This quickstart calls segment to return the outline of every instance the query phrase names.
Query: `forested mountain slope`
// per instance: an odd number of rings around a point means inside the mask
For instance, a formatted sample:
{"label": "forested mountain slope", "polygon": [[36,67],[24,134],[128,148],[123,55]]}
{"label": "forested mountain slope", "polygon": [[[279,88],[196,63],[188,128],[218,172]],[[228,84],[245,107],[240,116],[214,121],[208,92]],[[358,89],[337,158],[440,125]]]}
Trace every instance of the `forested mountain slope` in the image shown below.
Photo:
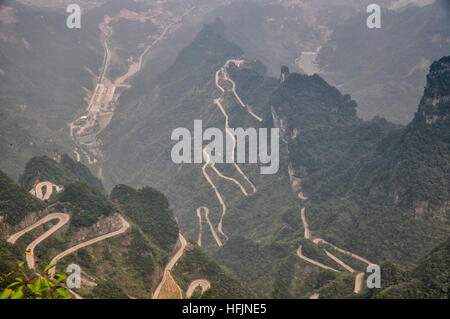
{"label": "forested mountain slope", "polygon": [[[106,168],[113,181],[123,180],[132,185],[152,184],[168,195],[181,226],[193,238],[197,238],[202,223],[202,243],[220,262],[227,266],[262,296],[303,296],[334,279],[335,275],[314,269],[315,279],[306,279],[300,272],[311,269],[294,254],[301,242],[305,255],[333,267],[323,250],[304,241],[300,208],[306,206],[306,215],[312,234],[376,262],[391,260],[401,263],[412,262],[423,255],[448,237],[448,223],[434,218],[415,216],[413,203],[406,204],[413,193],[401,188],[414,174],[398,173],[394,167],[405,164],[399,153],[402,148],[411,149],[404,141],[415,122],[404,128],[379,118],[366,122],[356,116],[356,104],[349,95],[343,95],[317,75],[309,76],[291,73],[285,67],[280,79],[268,78],[265,66],[256,61],[245,61],[238,64],[226,62],[242,60],[242,51],[226,39],[226,27],[219,19],[211,25],[207,25],[190,45],[179,54],[174,65],[144,88],[129,91],[122,101],[127,107],[120,110],[103,134],[105,154],[110,160]],[[204,126],[224,128],[224,117],[215,100],[222,97],[223,107],[228,116],[231,127],[279,127],[282,134],[280,149],[280,168],[277,174],[269,176],[259,175],[258,165],[242,165],[244,172],[258,191],[253,192],[242,176],[226,165],[217,165],[222,175],[233,177],[246,189],[247,197],[236,185],[213,173],[212,167],[192,164],[177,165],[171,162],[170,151],[174,143],[167,142],[172,130],[178,127],[192,128],[194,119],[203,119]],[[223,222],[223,234],[217,231],[217,239],[209,229],[203,207],[207,207],[213,229],[220,224],[223,207],[204,175],[203,167],[212,176],[227,209]],[[291,190],[292,178],[301,180],[299,188],[310,200],[300,199]],[[220,70],[225,64],[228,76],[235,82],[235,96],[229,81],[222,82]],[[263,121],[258,121],[239,105],[236,95]],[[431,183],[437,183],[439,189],[446,190],[444,179],[436,177]],[[430,161],[430,166],[446,174],[446,169]],[[428,199],[434,196],[432,192],[424,192]],[[223,97],[220,89],[222,85],[226,88]],[[219,87],[215,75],[219,74]]]}
{"label": "forested mountain slope", "polygon": [[373,296],[376,298],[394,298],[421,299],[425,298],[434,299],[449,299],[449,294],[450,276],[449,271],[450,257],[450,239],[444,242],[418,261],[405,267],[400,267],[393,264],[387,264],[382,267],[383,280],[382,289]]}
{"label": "forested mountain slope", "polygon": [[[31,249],[31,257],[27,256],[28,268],[34,267],[40,272],[47,264],[55,263],[59,272],[63,272],[69,264],[78,264],[82,270],[82,287],[75,292],[85,298],[151,298],[157,286],[163,277],[163,269],[178,246],[179,229],[166,197],[158,191],[148,187],[138,190],[122,185],[115,187],[110,199],[99,190],[80,180],[91,176],[88,168],[79,163],[73,167],[72,159],[63,157],[59,163],[46,157],[34,158],[29,162],[25,175],[27,181],[45,177],[51,183],[61,183],[62,188],[54,190],[50,197],[43,201],[35,198],[24,188],[20,187],[1,171],[2,184],[0,226],[0,251],[2,258],[0,264],[0,273],[7,273],[20,261],[25,259],[24,249]],[[208,296],[220,296],[229,298],[252,297],[252,293],[239,282],[232,273],[219,265],[194,244],[189,244],[189,254],[183,255],[183,263],[194,264],[175,277],[185,290],[192,280],[200,277],[211,282],[211,291]],[[45,235],[55,227],[59,227],[54,234]],[[48,218],[42,225],[32,226]],[[1,287],[8,284],[7,280],[0,283]],[[53,223],[53,219],[59,219],[58,225]],[[29,264],[30,257],[34,264]],[[84,174],[77,176],[78,171]],[[45,195],[49,190],[42,191]]]}
{"label": "forested mountain slope", "polygon": [[[388,258],[405,262],[418,258],[448,237],[448,217],[449,143],[448,134],[449,130],[447,98],[448,58],[443,58],[432,65],[424,95],[414,120],[404,129],[394,127],[381,120],[366,123],[347,133],[330,135],[323,127],[312,132],[299,133],[292,147],[293,156],[297,170],[305,173],[304,188],[311,199],[310,215],[311,227],[327,238],[352,248],[366,256],[381,260]],[[320,171],[313,166],[317,162],[304,157],[305,151],[323,160],[331,156],[334,162],[320,166]],[[319,141],[318,134],[328,134]],[[323,157],[320,145],[326,150]],[[296,126],[300,132],[304,126]]]}
{"label": "forested mountain slope", "polygon": [[[220,4],[210,1],[197,5],[195,1],[158,1],[111,0],[84,13],[84,28],[68,35],[57,27],[65,22],[63,14],[13,2],[12,19],[3,21],[0,36],[0,85],[2,125],[0,141],[2,169],[22,186],[1,172],[0,227],[1,271],[22,258],[26,248],[39,258],[37,272],[54,260],[59,270],[73,262],[83,267],[82,297],[147,298],[169,295],[165,282],[173,288],[173,296],[183,298],[194,280],[207,280],[212,286],[201,296],[213,298],[265,297],[272,298],[347,298],[419,296],[426,297],[445,297],[447,244],[441,244],[449,238],[450,124],[450,57],[432,63],[428,59],[447,47],[446,13],[441,0],[419,11],[415,6],[400,12],[383,11],[384,21],[402,49],[396,51],[376,34],[354,31],[362,16],[359,1],[338,1],[336,16],[344,18],[341,24],[317,24],[316,17],[328,16],[327,1],[320,0],[320,11],[311,10],[311,3],[228,3],[210,15],[206,14]],[[174,163],[171,153],[176,142],[171,136],[177,127],[194,131],[194,121],[202,121],[202,129],[217,128],[226,136],[226,128],[280,129],[278,169],[274,174],[261,174],[262,163],[218,163],[205,156],[202,163]],[[369,121],[359,118],[356,100],[368,95],[357,86],[377,86],[373,81],[384,82],[372,103],[396,122],[406,123],[405,110],[416,109],[421,90],[417,75],[425,72],[431,63],[419,108],[408,126],[397,125],[377,116]],[[288,71],[297,49],[314,51],[324,72],[312,76]],[[381,292],[365,289],[361,275],[370,263],[382,264],[388,276]],[[300,25],[304,31],[319,25],[319,31],[301,38],[308,42],[287,47],[273,45],[296,39],[295,26]],[[265,35],[257,28],[271,25],[267,53],[252,44]],[[410,43],[402,38],[411,30],[427,37],[421,43]],[[371,65],[371,48],[365,45],[369,38],[382,46]],[[414,100],[412,104],[382,104],[396,96]],[[238,16],[252,13],[252,8],[259,9],[243,24],[232,24]],[[415,21],[435,16],[439,26]],[[422,48],[427,61],[417,61],[417,54]],[[213,22],[199,27],[204,15]],[[366,66],[373,71],[374,79],[363,72]],[[297,23],[297,12],[303,12],[305,20]],[[380,62],[392,60],[399,70]],[[337,84],[336,77],[343,80],[336,89],[326,78]],[[358,47],[368,48],[357,58]],[[254,56],[270,62],[268,68]],[[195,37],[187,31],[201,29]],[[277,65],[286,56],[286,66]],[[285,20],[277,20],[291,9]],[[180,26],[188,26],[188,30],[177,31]],[[76,161],[64,154],[76,154]],[[258,15],[258,25],[251,25]],[[346,91],[355,92],[353,99]]]}

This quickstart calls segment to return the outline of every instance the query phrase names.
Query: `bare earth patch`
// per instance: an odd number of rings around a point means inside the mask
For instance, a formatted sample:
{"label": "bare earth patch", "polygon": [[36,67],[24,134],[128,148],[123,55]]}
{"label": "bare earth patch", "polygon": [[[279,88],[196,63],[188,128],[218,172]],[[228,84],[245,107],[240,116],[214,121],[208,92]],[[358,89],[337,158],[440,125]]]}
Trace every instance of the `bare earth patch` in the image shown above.
{"label": "bare earth patch", "polygon": [[167,271],[164,277],[165,279],[158,296],[158,299],[182,299],[182,295],[181,291],[179,287],[175,282],[169,271]]}

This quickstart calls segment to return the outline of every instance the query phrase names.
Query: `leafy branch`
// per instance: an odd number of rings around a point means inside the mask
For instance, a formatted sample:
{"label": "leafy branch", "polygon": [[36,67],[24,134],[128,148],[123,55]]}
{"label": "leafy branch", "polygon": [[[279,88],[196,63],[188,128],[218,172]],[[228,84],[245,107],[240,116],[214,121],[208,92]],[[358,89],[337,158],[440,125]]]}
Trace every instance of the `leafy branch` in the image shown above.
{"label": "leafy branch", "polygon": [[12,277],[15,274],[19,275],[0,293],[0,299],[72,299],[66,289],[61,283],[67,278],[64,274],[58,273],[54,274],[52,279],[48,273],[49,270],[56,266],[53,264],[46,266],[44,270],[44,276],[34,273],[31,276],[26,274],[23,269],[24,262],[20,262],[17,268],[6,274],[0,276],[0,282]]}

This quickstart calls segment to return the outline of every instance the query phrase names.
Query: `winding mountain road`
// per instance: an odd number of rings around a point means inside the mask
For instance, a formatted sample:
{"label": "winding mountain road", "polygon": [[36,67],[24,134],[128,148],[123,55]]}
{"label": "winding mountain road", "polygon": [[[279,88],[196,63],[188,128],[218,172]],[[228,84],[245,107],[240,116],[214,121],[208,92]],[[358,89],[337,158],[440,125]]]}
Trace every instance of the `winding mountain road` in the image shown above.
{"label": "winding mountain road", "polygon": [[205,212],[205,218],[210,229],[211,233],[217,244],[220,248],[222,245],[222,243],[215,230],[209,218],[209,209],[206,207],[200,207],[198,208],[197,209],[197,215],[199,219],[199,231],[197,243],[201,248],[202,244],[202,218],[201,211],[204,210]]}
{"label": "winding mountain road", "polygon": [[[231,90],[240,105],[247,109],[251,115],[259,121],[263,120],[253,113],[248,106],[246,107],[242,100],[236,92],[236,83],[228,76],[227,69],[230,63],[234,63],[239,67],[244,61],[242,60],[230,59],[226,61],[225,65],[215,72],[215,81],[216,87],[222,92],[221,97],[217,98],[213,101],[225,118],[225,128],[226,134],[230,135],[233,142],[232,157],[234,160],[235,149],[237,144],[235,136],[229,131],[229,117],[222,104],[226,90],[219,83],[222,75],[225,81],[229,81],[232,86]],[[211,158],[204,147],[203,152],[206,159],[205,163],[202,168],[202,172],[204,177],[213,189],[222,208],[222,213],[217,228],[218,232],[224,236],[228,241],[228,237],[223,230],[223,219],[226,214],[227,208],[222,196],[206,171],[207,167],[210,165],[216,174],[221,178],[225,180],[230,181],[237,185],[241,190],[244,196],[248,196],[248,193],[241,183],[235,179],[224,175],[215,167],[215,162],[211,163]],[[238,164],[233,161],[233,165],[239,173],[251,187],[254,194],[257,190],[255,186],[241,169]],[[219,246],[223,246],[208,218],[208,210],[206,210],[206,218],[216,241]],[[199,217],[199,222],[201,226],[201,216],[198,210],[197,214]],[[201,243],[201,235],[200,233],[198,243]]]}
{"label": "winding mountain road", "polygon": [[[122,10],[112,17],[105,15],[102,22],[98,24],[101,34],[100,40],[104,49],[104,54],[102,64],[99,70],[99,74],[95,79],[95,87],[91,97],[87,96],[88,100],[88,105],[83,115],[68,124],[70,128],[70,135],[79,149],[84,148],[87,150],[86,155],[89,164],[95,164],[103,161],[103,154],[100,147],[101,141],[97,136],[108,126],[114,115],[117,105],[117,101],[124,90],[116,91],[118,87],[130,88],[131,84],[124,83],[141,71],[143,66],[145,57],[158,43],[167,38],[168,34],[181,25],[180,23],[195,7],[181,9],[185,12],[179,14],[169,15],[168,19],[159,17],[164,15],[160,13],[164,5],[158,3],[156,6],[161,8],[151,8],[157,13],[150,15],[151,11],[143,12],[127,12]],[[115,48],[111,46],[110,40],[114,32],[111,22],[117,22],[123,20],[135,20],[143,22],[149,20],[155,23],[160,31],[152,39],[150,43],[146,41],[151,37],[147,35],[143,41],[147,44],[143,44],[144,48],[143,52],[136,52],[137,60],[131,59],[127,60],[127,69],[125,74],[119,76],[114,80],[107,78],[111,76],[108,72],[112,63],[118,63],[114,57],[114,52]],[[90,142],[86,142],[85,136],[89,136]],[[138,50],[141,51],[141,46],[138,46]],[[92,71],[88,70],[91,74],[95,76]]]}
{"label": "winding mountain road", "polygon": [[[26,257],[27,266],[31,269],[35,269],[34,249],[38,244],[50,236],[59,229],[67,223],[70,219],[70,215],[62,213],[53,213],[46,216],[34,224],[28,227],[9,237],[8,242],[14,244],[21,236],[37,227],[54,219],[58,219],[58,223],[51,228],[46,232],[40,236],[30,244],[27,247],[27,251],[30,250],[30,255],[27,254]],[[70,293],[77,299],[84,299],[72,290],[66,287],[69,293]]]}
{"label": "winding mountain road", "polygon": [[202,222],[201,209],[206,208],[204,207],[199,207],[201,208],[197,208],[197,216],[199,220],[199,231],[197,243],[201,248],[202,244]]}
{"label": "winding mountain road", "polygon": [[315,238],[313,241],[315,244],[322,243],[326,244],[332,247],[338,251],[344,254],[350,255],[350,256],[363,262],[369,265],[372,264],[371,262],[366,259],[355,254],[340,248],[328,242],[321,238]]}
{"label": "winding mountain road", "polygon": [[[257,121],[262,122],[263,120],[262,118],[253,113],[249,106],[245,104],[237,93],[236,90],[236,83],[230,78],[228,73],[227,70],[230,63],[234,63],[238,68],[245,61],[243,60],[229,59],[226,63],[222,69],[222,73],[224,74],[224,80],[228,81],[230,82],[232,86],[231,90],[233,93],[236,99],[242,107],[246,109],[249,114],[257,120]],[[216,78],[216,83],[218,82]]]}
{"label": "winding mountain road", "polygon": [[298,198],[300,198],[302,200],[308,200],[308,198],[301,192],[298,193]]}
{"label": "winding mountain road", "polygon": [[222,222],[224,217],[226,213],[227,207],[220,193],[215,185],[209,176],[206,171],[206,169],[211,163],[210,157],[209,156],[207,152],[203,148],[203,152],[207,159],[205,163],[202,168],[203,175],[215,192],[216,196],[220,203],[222,207],[222,212],[219,223],[217,228],[220,233],[226,237],[224,238],[228,238],[224,233],[222,227]]}
{"label": "winding mountain road", "polygon": [[157,287],[153,295],[152,299],[158,299],[159,294],[162,287],[166,280],[168,280],[167,278],[170,274],[170,272],[181,257],[183,254],[187,245],[187,241],[181,233],[179,233],[179,241],[181,244],[180,248],[178,250],[174,255],[166,266],[164,270],[164,275],[161,281]]}
{"label": "winding mountain road", "polygon": [[218,246],[221,247],[223,246],[222,242],[216,232],[209,218],[209,210],[207,207],[203,207],[205,210],[205,218],[210,228],[210,230]]}
{"label": "winding mountain road", "polygon": [[[62,191],[63,187],[61,186],[56,185],[48,181],[44,181],[36,184],[34,188],[30,190],[30,194],[31,194],[39,199],[44,200],[48,200],[53,193],[53,187],[55,187],[55,191],[58,192]],[[44,195],[41,188],[46,187],[46,191]]]}
{"label": "winding mountain road", "polygon": [[[120,229],[116,231],[94,238],[76,245],[62,252],[53,258],[50,263],[56,265],[59,260],[72,253],[80,249],[94,244],[103,240],[117,236],[124,233],[129,229],[130,225],[120,214],[119,216],[122,225]],[[53,267],[53,268],[49,270],[49,274],[52,278],[54,275],[57,267]]]}
{"label": "winding mountain road", "polygon": [[[316,244],[322,243],[330,246],[336,250],[344,254],[348,255],[369,265],[373,264],[366,259],[355,254],[340,248],[328,242],[321,238],[316,238],[311,241]],[[356,271],[341,260],[337,257],[324,249],[326,255],[349,272],[353,273]],[[355,278],[354,293],[359,294],[362,289],[362,284],[364,276],[364,272],[359,272],[361,273],[356,274]],[[304,260],[322,268],[337,271],[331,268],[313,260],[304,256],[302,253],[301,248],[303,246],[300,246],[297,251],[297,255]],[[310,239],[310,233],[308,224],[306,219],[305,212],[305,207],[302,207],[301,212],[301,217],[304,228],[304,239]],[[309,298],[311,299],[317,295],[315,294]]]}
{"label": "winding mountain road", "polygon": [[34,250],[37,245],[49,237],[58,230],[66,224],[70,220],[70,215],[62,213],[52,213],[39,220],[39,221],[12,235],[7,241],[12,244],[15,244],[18,239],[23,235],[31,231],[37,227],[52,220],[57,219],[58,223],[41,235],[28,245],[26,249],[32,254],[28,255],[27,253],[26,258],[27,264],[30,269],[34,269],[35,267]]}
{"label": "winding mountain road", "polygon": [[[34,249],[43,241],[45,240],[69,222],[70,218],[70,215],[65,213],[52,213],[45,216],[35,223],[10,236],[7,241],[12,244],[15,244],[20,237],[38,227],[52,220],[58,220],[58,223],[42,234],[26,247],[26,250],[31,253],[26,255],[27,264],[29,269],[35,269]],[[50,264],[56,264],[62,258],[81,248],[86,247],[103,240],[120,235],[126,231],[131,226],[123,217],[119,215],[121,220],[122,226],[119,230],[109,233],[76,245],[61,253],[51,260]],[[36,185],[34,189],[30,193],[41,199],[47,199],[51,196],[54,185],[57,191],[61,191],[62,187],[53,184],[49,182],[41,182]],[[67,288],[68,291],[77,299],[81,299],[83,298],[73,291]],[[57,267],[53,267],[48,272],[51,278],[54,276]],[[45,196],[42,193],[42,187],[47,186],[47,190]]]}
{"label": "winding mountain road", "polygon": [[306,239],[310,239],[310,233],[308,224],[306,219],[305,212],[305,207],[302,207],[301,210],[301,217],[304,228],[304,238]]}
{"label": "winding mountain road", "polygon": [[245,196],[248,196],[248,194],[247,192],[240,182],[233,178],[224,175],[215,167],[216,163],[214,162],[211,166],[218,176],[226,180],[231,181],[237,185]]}
{"label": "winding mountain road", "polygon": [[311,259],[307,257],[302,254],[302,246],[300,245],[297,251],[297,255],[302,259],[310,263],[327,270],[331,270],[335,272],[340,272],[337,270],[332,268],[321,263]]}
{"label": "winding mountain road", "polygon": [[210,282],[204,279],[199,279],[191,282],[186,292],[186,298],[190,298],[197,287],[200,286],[202,290],[202,294],[209,289],[210,289],[211,285]]}
{"label": "winding mountain road", "polygon": [[361,272],[356,275],[355,282],[354,293],[358,294],[359,293],[360,293],[362,289],[362,285],[364,276],[364,274],[365,273]]}
{"label": "winding mountain road", "polygon": [[238,172],[239,172],[251,187],[253,191],[253,193],[256,193],[257,190],[255,186],[250,180],[247,176],[241,169],[237,163],[233,163],[233,164]]}
{"label": "winding mountain road", "polygon": [[80,162],[81,157],[80,156],[79,152],[76,150],[74,150],[74,152],[76,155],[76,161],[79,162]]}
{"label": "winding mountain road", "polygon": [[[225,119],[225,126],[226,134],[228,134],[232,139],[233,143],[232,156],[230,156],[234,159],[235,150],[237,142],[235,136],[230,132],[229,127],[229,117],[227,113],[226,113],[222,104],[223,100],[223,95],[221,98],[215,99],[214,100],[214,104],[216,104],[223,115],[224,115]],[[257,191],[255,186],[243,172],[237,163],[233,162],[233,164],[239,173],[248,183],[252,188],[254,193]],[[219,86],[220,89],[224,89],[223,88]]]}
{"label": "winding mountain road", "polygon": [[324,250],[328,257],[329,257],[344,268],[348,271],[352,273],[356,271],[350,267],[341,260],[326,250]]}
{"label": "winding mountain road", "polygon": [[222,71],[222,69],[220,69],[216,72],[215,77],[215,83],[216,85],[223,94],[225,91],[225,89],[219,84],[220,74]]}

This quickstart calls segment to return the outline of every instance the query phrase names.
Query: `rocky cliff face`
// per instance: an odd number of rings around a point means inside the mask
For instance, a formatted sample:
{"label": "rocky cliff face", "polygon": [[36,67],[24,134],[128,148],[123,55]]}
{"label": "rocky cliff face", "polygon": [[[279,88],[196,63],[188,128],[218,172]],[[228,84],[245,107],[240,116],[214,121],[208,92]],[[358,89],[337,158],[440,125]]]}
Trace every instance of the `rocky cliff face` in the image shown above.
{"label": "rocky cliff face", "polygon": [[450,56],[447,56],[433,63],[430,68],[430,72],[427,77],[427,83],[424,91],[424,95],[419,106],[418,114],[424,118],[427,124],[431,124],[434,123],[440,119],[448,119],[450,111]]}
{"label": "rocky cliff face", "polygon": [[69,241],[70,242],[70,246],[74,246],[81,243],[100,236],[119,230],[122,226],[121,220],[118,214],[107,216],[102,216],[96,223],[89,227],[85,227],[81,228],[75,233],[71,237]]}
{"label": "rocky cliff face", "polygon": [[[408,165],[400,164],[406,167],[400,174],[410,176],[415,176],[416,182],[410,177],[406,186],[407,193],[413,194],[412,198],[405,197],[413,203],[415,217],[430,216],[442,222],[448,221],[449,215],[449,189],[447,182],[449,177],[448,162],[450,155],[448,145],[450,141],[450,56],[445,56],[431,65],[423,95],[414,121],[409,125],[403,138],[402,150],[399,163],[411,163]],[[414,169],[415,175],[410,169]]]}

